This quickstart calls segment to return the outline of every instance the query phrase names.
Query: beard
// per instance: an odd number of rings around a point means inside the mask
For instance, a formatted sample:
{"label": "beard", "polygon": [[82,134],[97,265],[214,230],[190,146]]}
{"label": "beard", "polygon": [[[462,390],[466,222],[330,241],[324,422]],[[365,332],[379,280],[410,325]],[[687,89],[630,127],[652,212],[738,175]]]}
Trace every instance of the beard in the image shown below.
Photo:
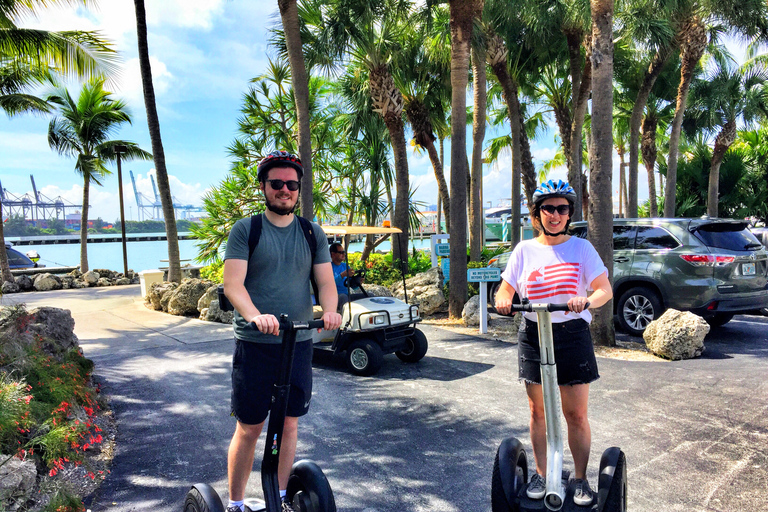
{"label": "beard", "polygon": [[295,211],[298,204],[297,200],[292,206],[288,207],[282,207],[272,203],[270,201],[266,196],[265,199],[267,209],[274,213],[279,215],[286,216],[291,214]]}

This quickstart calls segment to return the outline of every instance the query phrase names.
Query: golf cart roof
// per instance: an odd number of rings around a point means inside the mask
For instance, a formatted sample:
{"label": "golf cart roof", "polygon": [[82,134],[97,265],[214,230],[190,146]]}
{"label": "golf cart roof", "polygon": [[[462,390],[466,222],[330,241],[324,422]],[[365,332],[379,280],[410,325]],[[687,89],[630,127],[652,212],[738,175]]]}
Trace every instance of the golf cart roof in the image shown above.
{"label": "golf cart roof", "polygon": [[353,235],[358,234],[362,235],[369,234],[390,234],[403,233],[399,228],[372,226],[352,226],[340,225],[338,226],[321,226],[326,235],[346,235],[350,234]]}

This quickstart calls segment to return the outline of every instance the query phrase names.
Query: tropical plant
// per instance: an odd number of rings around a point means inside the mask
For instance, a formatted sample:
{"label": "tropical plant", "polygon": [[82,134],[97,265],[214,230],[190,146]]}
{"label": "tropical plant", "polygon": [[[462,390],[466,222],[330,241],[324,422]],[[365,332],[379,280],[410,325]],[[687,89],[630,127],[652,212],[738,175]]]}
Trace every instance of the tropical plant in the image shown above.
{"label": "tropical plant", "polygon": [[82,89],[76,102],[66,88],[59,88],[47,97],[46,101],[56,106],[58,116],[51,120],[48,131],[49,146],[59,154],[76,158],[75,171],[84,179],[80,234],[81,251],[80,258],[80,272],[88,272],[87,245],[87,234],[90,184],[94,183],[100,186],[104,177],[111,173],[105,164],[116,160],[116,146],[125,146],[125,150],[120,152],[123,160],[140,159],[151,159],[152,155],[138,147],[134,142],[111,139],[112,134],[124,123],[130,123],[131,119],[125,101],[112,99],[112,94],[104,89],[104,79],[97,79],[88,82]]}

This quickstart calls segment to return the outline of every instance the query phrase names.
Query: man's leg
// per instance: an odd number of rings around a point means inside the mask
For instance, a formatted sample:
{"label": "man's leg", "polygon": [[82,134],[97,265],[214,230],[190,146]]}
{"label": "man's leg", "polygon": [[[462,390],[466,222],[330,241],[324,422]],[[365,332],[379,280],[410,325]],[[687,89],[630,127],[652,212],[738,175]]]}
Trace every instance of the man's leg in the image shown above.
{"label": "man's leg", "polygon": [[574,460],[575,474],[575,479],[586,479],[586,472],[588,464],[591,444],[591,431],[588,419],[588,406],[589,384],[580,384],[569,386],[559,386],[562,399],[563,412],[568,428],[568,442]]}
{"label": "man's leg", "polygon": [[244,424],[238,421],[237,426],[229,447],[228,456],[228,471],[229,499],[233,501],[240,501],[244,499],[246,485],[253,467],[256,445],[264,424],[264,422],[254,425],[250,425]]}
{"label": "man's leg", "polygon": [[286,489],[295,456],[297,442],[298,422],[298,418],[287,416],[285,420],[282,438],[278,467],[278,477],[279,487],[281,491]]}

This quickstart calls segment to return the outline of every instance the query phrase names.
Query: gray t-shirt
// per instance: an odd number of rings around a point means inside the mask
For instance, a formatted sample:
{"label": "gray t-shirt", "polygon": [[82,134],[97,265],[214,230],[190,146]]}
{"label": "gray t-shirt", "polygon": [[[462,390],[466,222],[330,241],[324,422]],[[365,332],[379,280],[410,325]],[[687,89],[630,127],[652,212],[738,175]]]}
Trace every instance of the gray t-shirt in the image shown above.
{"label": "gray t-shirt", "polygon": [[[312,260],[309,246],[297,218],[287,227],[276,227],[263,215],[262,229],[259,242],[250,259],[244,284],[256,308],[263,314],[272,314],[279,318],[280,314],[287,314],[290,320],[303,321],[312,320],[312,309],[310,275]],[[235,259],[248,260],[249,252],[248,244],[251,221],[249,216],[236,222],[229,235],[224,259]],[[261,333],[235,310],[233,324],[236,338],[246,341],[275,344],[281,343],[282,337]],[[314,264],[331,262],[328,242],[325,233],[316,223],[312,223],[313,233],[317,240]],[[304,330],[297,333],[297,341],[311,339],[311,331]]]}

